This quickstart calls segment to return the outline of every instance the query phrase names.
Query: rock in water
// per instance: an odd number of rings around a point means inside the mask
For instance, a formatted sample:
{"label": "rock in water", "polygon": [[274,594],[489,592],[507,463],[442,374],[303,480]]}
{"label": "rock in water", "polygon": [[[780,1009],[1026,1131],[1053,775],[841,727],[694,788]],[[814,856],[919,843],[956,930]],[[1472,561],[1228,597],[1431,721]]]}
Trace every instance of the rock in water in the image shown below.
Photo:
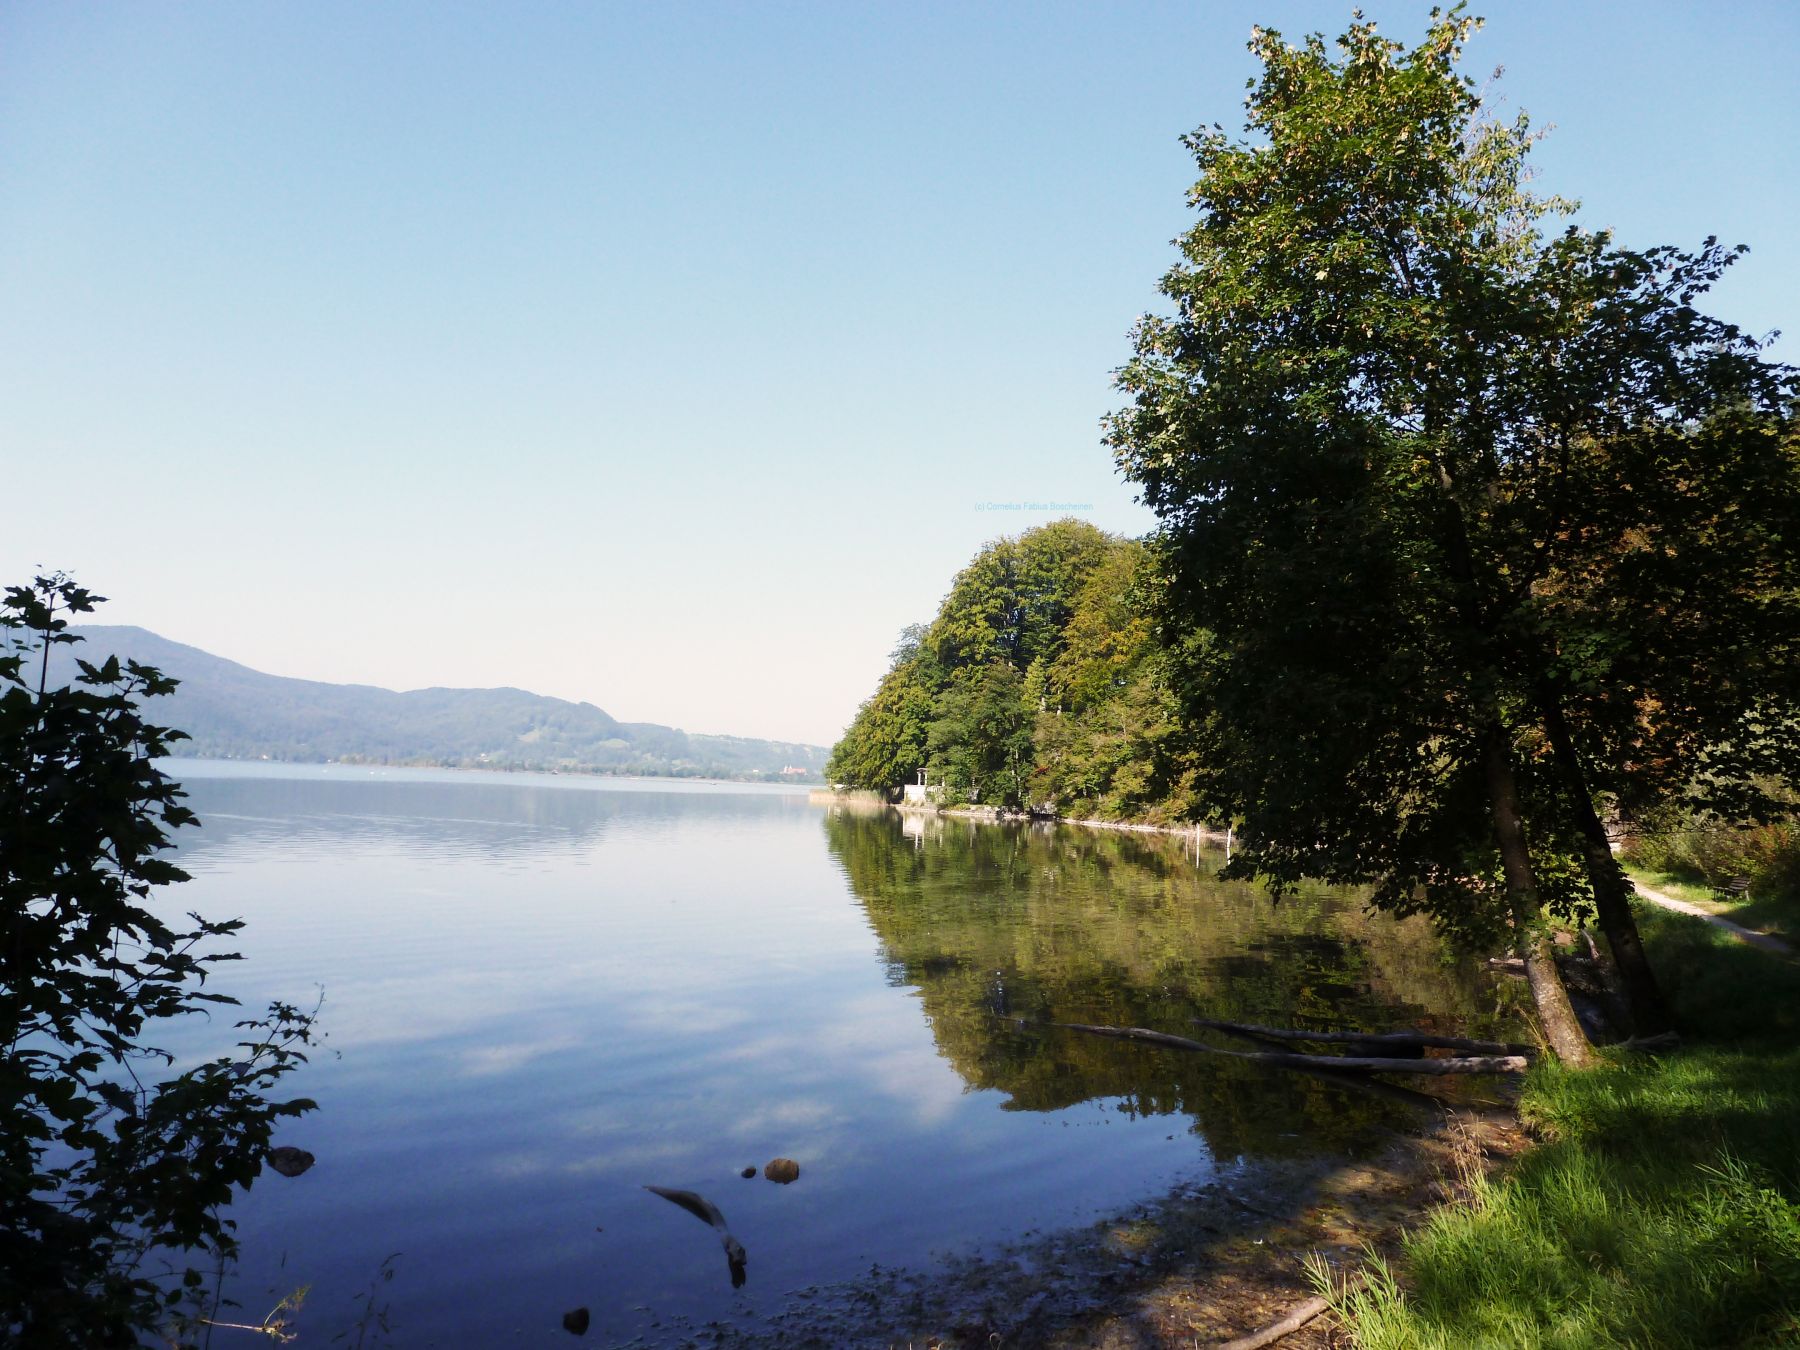
{"label": "rock in water", "polygon": [[797,1180],[800,1173],[799,1164],[793,1159],[778,1157],[766,1164],[762,1173],[767,1179],[785,1185]]}
{"label": "rock in water", "polygon": [[562,1325],[565,1330],[577,1336],[584,1335],[590,1324],[590,1312],[585,1306],[565,1313],[562,1318]]}
{"label": "rock in water", "polygon": [[753,1166],[742,1169],[741,1175],[743,1179],[751,1179],[755,1178],[757,1174],[757,1169]]}
{"label": "rock in water", "polygon": [[269,1150],[268,1163],[273,1170],[286,1177],[297,1177],[311,1168],[316,1160],[312,1153],[292,1146],[281,1146]]}

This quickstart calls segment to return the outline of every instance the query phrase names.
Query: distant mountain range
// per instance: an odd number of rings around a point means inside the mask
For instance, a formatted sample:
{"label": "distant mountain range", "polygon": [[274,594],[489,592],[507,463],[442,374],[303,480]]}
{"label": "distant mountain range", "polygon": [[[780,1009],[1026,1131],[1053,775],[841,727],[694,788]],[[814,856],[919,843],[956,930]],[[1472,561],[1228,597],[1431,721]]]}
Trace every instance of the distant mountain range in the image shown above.
{"label": "distant mountain range", "polygon": [[132,626],[86,625],[72,630],[86,640],[73,648],[59,648],[52,679],[67,680],[74,672],[70,650],[92,663],[114,654],[155,667],[182,682],[174,694],[151,705],[150,720],[188,732],[176,753],[190,757],[320,762],[324,761],[547,770],[801,782],[820,781],[828,751],[824,747],[728,736],[692,734],[657,724],[620,722],[590,703],[574,703],[513,688],[394,691],[373,686],[332,684],[270,675]]}

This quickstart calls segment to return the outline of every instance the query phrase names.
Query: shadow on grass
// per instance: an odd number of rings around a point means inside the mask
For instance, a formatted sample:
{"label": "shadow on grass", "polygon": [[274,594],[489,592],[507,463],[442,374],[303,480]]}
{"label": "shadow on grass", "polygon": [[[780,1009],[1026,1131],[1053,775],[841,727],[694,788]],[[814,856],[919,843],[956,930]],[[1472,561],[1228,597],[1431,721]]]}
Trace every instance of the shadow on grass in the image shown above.
{"label": "shadow on grass", "polygon": [[1800,939],[1800,897],[1790,893],[1751,894],[1739,902],[1723,906],[1719,912],[1724,916],[1744,926],[1793,940]]}

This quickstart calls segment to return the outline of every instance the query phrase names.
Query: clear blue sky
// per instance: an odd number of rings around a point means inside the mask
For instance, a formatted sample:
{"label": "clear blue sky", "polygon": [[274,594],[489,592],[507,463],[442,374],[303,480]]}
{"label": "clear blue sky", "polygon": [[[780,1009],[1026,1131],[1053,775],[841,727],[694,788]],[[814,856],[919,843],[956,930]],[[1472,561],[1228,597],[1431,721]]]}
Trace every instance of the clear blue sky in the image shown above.
{"label": "clear blue sky", "polygon": [[[954,573],[984,540],[1050,518],[986,503],[1072,502],[1101,527],[1138,534],[1151,522],[1116,476],[1097,432],[1134,316],[1155,305],[1193,169],[1176,136],[1204,122],[1240,125],[1250,25],[1341,32],[1351,6],[1289,3],[1083,4],[127,4],[0,6],[0,580],[60,566],[113,599],[102,619],[142,625],[275,673],[394,686],[513,684],[688,728],[830,742],[872,687],[899,628],[930,616]],[[1507,68],[1495,92],[1557,129],[1537,152],[1541,189],[1582,198],[1584,219],[1637,246],[1718,236],[1754,250],[1715,295],[1714,311],[1759,332],[1800,322],[1800,4],[1491,3],[1467,69]],[[1396,37],[1416,37],[1427,6],[1367,4]]]}

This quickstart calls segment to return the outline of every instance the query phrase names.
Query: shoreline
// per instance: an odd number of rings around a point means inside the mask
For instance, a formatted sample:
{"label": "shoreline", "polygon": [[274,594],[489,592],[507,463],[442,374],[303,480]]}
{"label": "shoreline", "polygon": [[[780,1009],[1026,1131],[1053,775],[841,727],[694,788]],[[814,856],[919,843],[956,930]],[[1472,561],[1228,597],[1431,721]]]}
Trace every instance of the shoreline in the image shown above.
{"label": "shoreline", "polygon": [[1184,825],[1163,825],[1145,822],[1108,820],[1093,818],[1036,815],[1026,812],[1008,812],[998,808],[977,806],[953,806],[885,801],[876,794],[862,790],[846,791],[814,787],[809,792],[809,803],[866,810],[891,810],[905,815],[949,817],[996,823],[1066,825],[1092,829],[1167,835],[1227,845],[1233,837],[1232,832],[1197,822]]}
{"label": "shoreline", "polygon": [[[1436,1117],[1399,1131],[1371,1155],[1333,1161],[1249,1163],[1223,1169],[1208,1180],[1177,1181],[1163,1193],[1101,1219],[980,1253],[949,1257],[929,1268],[880,1268],[849,1284],[801,1289],[785,1308],[719,1335],[714,1345],[741,1350],[827,1345],[852,1350],[986,1350],[1040,1347],[1049,1350],[1194,1350],[1264,1329],[1313,1296],[1307,1259],[1322,1259],[1340,1276],[1363,1266],[1368,1250],[1392,1259],[1405,1235],[1428,1222],[1440,1208],[1466,1199],[1477,1176],[1490,1176],[1532,1146],[1510,1099],[1490,1106],[1445,1105]],[[1323,1315],[1282,1340],[1283,1350],[1324,1350],[1345,1344],[1335,1318]]]}
{"label": "shoreline", "polygon": [[727,778],[698,774],[622,772],[603,769],[558,768],[523,765],[500,766],[419,762],[389,762],[351,759],[313,760],[231,757],[208,755],[172,755],[160,757],[154,762],[172,777],[180,778],[179,765],[230,766],[228,773],[193,774],[197,777],[256,777],[259,769],[268,777],[296,777],[309,770],[478,774],[543,777],[580,780],[607,780],[652,783],[701,783],[710,785],[779,788],[795,795],[822,791],[818,784],[801,779],[759,778]]}

